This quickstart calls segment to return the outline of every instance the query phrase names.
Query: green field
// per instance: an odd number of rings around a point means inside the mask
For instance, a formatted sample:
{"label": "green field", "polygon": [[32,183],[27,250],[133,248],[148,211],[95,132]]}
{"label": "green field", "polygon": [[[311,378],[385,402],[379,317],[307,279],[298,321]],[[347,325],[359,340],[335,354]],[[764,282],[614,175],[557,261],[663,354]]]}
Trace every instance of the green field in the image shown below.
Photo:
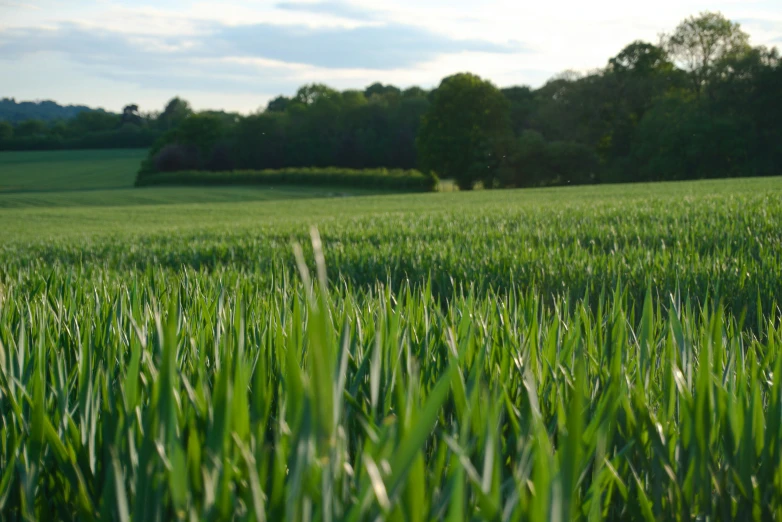
{"label": "green field", "polygon": [[769,520],[782,518],[782,332],[779,305],[782,286],[782,178],[634,185],[350,197],[235,201],[204,188],[177,199],[178,189],[153,189],[157,204],[80,204],[72,193],[49,191],[47,197],[69,202],[11,207],[0,202],[0,332],[0,511],[4,520],[560,520]]}
{"label": "green field", "polygon": [[114,189],[132,187],[141,161],[146,155],[146,150],[130,150],[62,151],[5,152],[0,153],[0,193],[9,192]]}
{"label": "green field", "polygon": [[372,194],[379,191],[363,190],[331,189],[327,187],[213,187],[208,190],[198,187],[170,187],[134,188],[134,181],[141,162],[146,156],[146,150],[98,150],[90,151],[0,152],[0,209],[35,207],[123,207],[139,205],[164,205],[194,203],[236,202]]}

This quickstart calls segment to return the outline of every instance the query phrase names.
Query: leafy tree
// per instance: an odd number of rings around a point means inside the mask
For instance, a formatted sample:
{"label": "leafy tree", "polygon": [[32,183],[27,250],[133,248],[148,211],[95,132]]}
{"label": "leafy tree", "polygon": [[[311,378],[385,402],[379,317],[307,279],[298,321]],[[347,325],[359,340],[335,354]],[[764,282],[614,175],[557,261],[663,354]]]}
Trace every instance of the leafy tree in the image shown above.
{"label": "leafy tree", "polygon": [[384,85],[378,82],[372,84],[364,90],[364,95],[368,100],[374,96],[385,97],[401,97],[402,92],[399,88],[392,85]]}
{"label": "leafy tree", "polygon": [[432,104],[423,118],[417,142],[419,160],[424,170],[437,173],[438,177],[454,179],[461,190],[470,190],[477,181],[483,181],[486,186],[492,187],[512,137],[512,133],[508,111],[509,105],[505,97],[493,84],[469,73],[460,73],[444,79],[433,95]]}
{"label": "leafy tree", "polygon": [[747,138],[743,133],[739,122],[725,115],[711,115],[704,105],[692,102],[684,97],[674,96],[658,101],[639,124],[633,150],[633,158],[638,167],[638,180],[653,181],[711,178],[744,175],[748,148]]}
{"label": "leafy tree", "polygon": [[521,135],[524,129],[528,128],[530,124],[530,118],[535,109],[535,95],[531,88],[524,86],[513,87],[502,89],[502,92],[510,104],[510,117],[513,130],[516,135]]}
{"label": "leafy tree", "polygon": [[4,120],[14,124],[31,119],[36,119],[48,122],[59,120],[67,120],[82,112],[105,112],[100,109],[94,109],[84,106],[74,106],[72,105],[62,106],[50,100],[32,102],[28,101],[17,101],[13,98],[0,98],[0,120]]}
{"label": "leafy tree", "polygon": [[249,116],[240,120],[235,131],[235,161],[239,169],[262,169],[269,168],[276,169],[291,166],[286,155],[286,142],[289,136],[289,130],[290,117],[284,113],[278,112],[268,112]]}
{"label": "leafy tree", "polygon": [[593,183],[599,181],[599,158],[593,149],[581,143],[558,141],[549,144],[546,151],[548,165],[550,169],[548,174],[550,183],[563,185]]}
{"label": "leafy tree", "polygon": [[13,126],[9,123],[5,121],[0,121],[0,141],[10,140],[13,136],[14,132]]}
{"label": "leafy tree", "polygon": [[348,90],[343,92],[342,93],[342,105],[344,110],[350,110],[363,105],[367,104],[367,99],[364,93],[360,91],[354,90]]}
{"label": "leafy tree", "polygon": [[657,74],[669,72],[673,70],[673,64],[669,59],[666,51],[662,48],[649,43],[638,40],[626,46],[619,54],[609,60],[608,70],[613,73],[619,75],[627,75],[647,77]]}
{"label": "leafy tree", "polygon": [[507,168],[503,170],[502,180],[504,185],[514,187],[532,186],[544,184],[549,176],[547,164],[548,159],[546,142],[544,138],[539,132],[532,130],[524,130],[513,145]]}
{"label": "leafy tree", "polygon": [[679,62],[690,75],[694,91],[699,97],[706,85],[718,72],[717,65],[729,58],[746,53],[749,49],[749,36],[741,30],[740,25],[727,19],[721,13],[705,12],[697,16],[691,16],[679,24],[672,34],[663,36],[663,44],[675,61]]}
{"label": "leafy tree", "polygon": [[54,138],[60,140],[66,137],[68,133],[68,128],[65,122],[60,120],[52,123],[47,130],[47,134],[50,138]]}
{"label": "leafy tree", "polygon": [[415,98],[426,98],[428,93],[428,92],[421,88],[416,86],[405,89],[402,93],[402,97],[406,99]]}
{"label": "leafy tree", "polygon": [[169,101],[163,111],[159,116],[157,121],[159,127],[165,130],[169,130],[178,126],[193,113],[191,106],[188,102],[178,97],[175,97]]}
{"label": "leafy tree", "polygon": [[[677,70],[664,49],[646,42],[636,41],[627,46],[618,54],[610,59],[604,74],[607,127],[597,144],[596,149],[606,163],[618,158],[626,158],[630,153],[633,137],[638,124],[657,99],[665,96],[668,92],[685,84],[681,71]],[[622,161],[620,168],[624,175],[630,174],[632,168]]]}
{"label": "leafy tree", "polygon": [[720,77],[709,86],[709,112],[718,117],[729,118],[740,127],[740,134],[745,137],[749,148],[746,155],[748,160],[743,168],[748,175],[773,175],[779,173],[779,167],[782,163],[782,152],[780,145],[782,141],[782,106],[779,102],[779,94],[782,90],[782,62],[776,49],[757,47],[742,55],[725,60],[722,64]]}
{"label": "leafy tree", "polygon": [[47,131],[47,127],[46,123],[40,120],[31,119],[22,122],[17,125],[14,131],[15,136],[22,138],[31,138],[45,135]]}
{"label": "leafy tree", "polygon": [[189,146],[193,146],[197,148],[201,154],[201,158],[205,158],[209,156],[214,146],[220,141],[223,136],[223,123],[219,117],[213,115],[203,114],[194,114],[185,119],[174,132],[174,142]]}
{"label": "leafy tree", "polygon": [[147,174],[155,171],[162,167],[171,170],[199,168],[207,168],[217,146],[222,143],[225,137],[224,132],[225,128],[222,119],[218,116],[210,114],[193,114],[187,118],[176,128],[166,133],[153,147],[148,158],[143,162],[140,174]]}
{"label": "leafy tree", "polygon": [[291,100],[290,98],[283,96],[278,96],[268,102],[266,112],[285,112]]}
{"label": "leafy tree", "polygon": [[69,133],[72,135],[79,135],[94,132],[103,132],[115,129],[120,125],[120,118],[115,114],[96,111],[84,111],[76,115],[69,123]]}
{"label": "leafy tree", "polygon": [[139,125],[139,126],[144,122],[140,114],[138,105],[134,104],[129,104],[123,108],[123,111],[121,117],[121,124],[126,124]]}
{"label": "leafy tree", "polygon": [[595,151],[585,145],[573,142],[561,141],[547,142],[541,134],[535,131],[525,130],[514,144],[508,167],[503,170],[503,183],[508,186],[526,186],[559,185],[593,183],[598,181],[599,161]]}
{"label": "leafy tree", "polygon": [[162,172],[172,172],[176,171],[198,169],[200,166],[199,152],[197,148],[191,145],[189,146],[176,143],[170,143],[161,149],[154,159],[155,170]]}
{"label": "leafy tree", "polygon": [[318,103],[330,102],[335,103],[340,97],[340,93],[337,91],[323,84],[314,83],[300,87],[292,101],[300,105],[309,106]]}

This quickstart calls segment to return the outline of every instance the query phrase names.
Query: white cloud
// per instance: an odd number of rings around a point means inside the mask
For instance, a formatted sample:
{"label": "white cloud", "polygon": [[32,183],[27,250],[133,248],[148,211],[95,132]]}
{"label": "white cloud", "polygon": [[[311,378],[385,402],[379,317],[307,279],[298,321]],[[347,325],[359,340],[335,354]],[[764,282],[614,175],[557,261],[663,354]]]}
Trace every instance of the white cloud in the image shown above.
{"label": "white cloud", "polygon": [[[721,10],[728,18],[742,22],[755,44],[775,45],[782,31],[782,13],[777,0],[658,0],[652,5],[621,0],[522,2],[515,0],[397,0],[391,3],[384,0],[228,0],[220,2],[173,0],[103,0],[96,3],[83,0],[0,0],[0,47],[0,82],[7,94],[20,98],[45,97],[57,100],[115,107],[132,100],[159,106],[176,93],[188,97],[194,106],[254,110],[273,94],[293,92],[301,83],[318,81],[340,88],[360,88],[374,81],[427,87],[436,85],[443,76],[459,71],[473,71],[503,86],[515,84],[538,85],[564,69],[588,70],[601,67],[627,44],[639,38],[656,43],[659,33],[672,30],[681,19],[704,10]],[[43,27],[58,31],[69,28],[68,38],[46,42],[51,33],[37,33],[25,42],[8,42],[15,29]],[[41,72],[30,65],[43,59],[58,81],[41,81]],[[41,8],[35,11],[19,4]]]}

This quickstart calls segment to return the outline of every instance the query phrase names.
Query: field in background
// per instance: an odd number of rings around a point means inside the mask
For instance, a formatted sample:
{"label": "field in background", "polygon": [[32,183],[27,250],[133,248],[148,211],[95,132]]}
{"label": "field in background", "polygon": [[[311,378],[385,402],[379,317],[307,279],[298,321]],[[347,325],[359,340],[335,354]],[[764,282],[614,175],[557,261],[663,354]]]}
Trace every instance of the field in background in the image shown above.
{"label": "field in background", "polygon": [[376,194],[377,190],[291,186],[209,187],[169,187],[133,188],[140,162],[146,155],[146,150],[120,150],[13,152],[0,152],[0,209],[40,207],[123,207],[141,205],[169,205],[173,204],[260,201],[282,199],[335,197],[351,195]]}
{"label": "field in background", "polygon": [[[584,219],[591,219],[590,207],[599,210],[628,208],[631,213],[639,209],[652,212],[665,211],[669,204],[696,211],[691,202],[719,198],[734,201],[732,197],[778,195],[782,190],[782,178],[744,178],[733,180],[719,180],[552,188],[517,190],[458,192],[446,181],[445,192],[430,194],[379,194],[375,191],[334,189],[319,187],[181,187],[119,188],[114,190],[52,191],[0,194],[0,218],[5,226],[0,229],[0,240],[40,240],[98,235],[155,235],[174,229],[179,233],[196,234],[209,231],[216,233],[252,233],[268,229],[271,223],[280,230],[300,229],[308,224],[343,222],[364,217],[391,215],[412,219],[429,215],[454,215],[469,222],[475,217],[474,212],[502,217],[542,209],[545,213],[584,212]],[[5,174],[0,169],[0,185]]]}
{"label": "field in background", "polygon": [[[782,282],[782,178],[634,185],[255,201],[207,201],[176,189],[152,189],[159,204],[79,204],[73,193],[46,193],[70,203],[0,209],[0,441],[0,510],[8,519],[54,519],[421,520],[616,520],[771,519],[782,510],[782,332],[778,305]],[[191,189],[213,198],[213,189]]]}
{"label": "field in background", "polygon": [[68,191],[127,188],[132,187],[140,164],[146,155],[146,149],[131,150],[49,151],[13,152],[0,152],[0,193],[27,191]]}

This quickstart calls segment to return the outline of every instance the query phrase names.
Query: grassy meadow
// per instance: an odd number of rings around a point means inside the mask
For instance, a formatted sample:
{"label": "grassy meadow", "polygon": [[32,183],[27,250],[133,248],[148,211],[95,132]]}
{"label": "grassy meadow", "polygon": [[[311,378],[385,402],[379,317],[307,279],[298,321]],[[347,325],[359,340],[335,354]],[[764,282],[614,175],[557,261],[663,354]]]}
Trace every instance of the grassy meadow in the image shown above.
{"label": "grassy meadow", "polygon": [[[48,190],[29,203],[8,204],[22,193],[0,193],[0,511],[3,520],[716,520],[769,520],[782,518],[782,335],[779,305],[782,283],[782,178],[673,183],[349,197],[291,188],[292,196],[275,198],[269,189],[204,189],[103,187],[94,194],[126,192],[149,200],[80,200],[88,192]],[[0,186],[8,186],[4,158],[0,154]]]}

